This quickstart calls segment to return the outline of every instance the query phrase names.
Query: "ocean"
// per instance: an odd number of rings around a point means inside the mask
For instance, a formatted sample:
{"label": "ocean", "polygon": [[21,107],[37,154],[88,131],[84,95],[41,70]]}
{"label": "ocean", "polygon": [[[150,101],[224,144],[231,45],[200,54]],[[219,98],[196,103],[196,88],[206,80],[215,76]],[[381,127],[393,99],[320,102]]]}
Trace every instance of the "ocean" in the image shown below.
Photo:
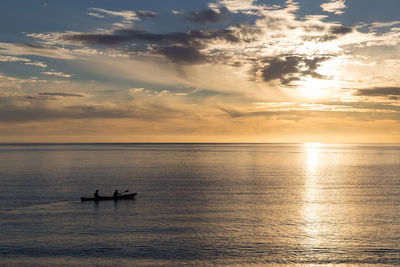
{"label": "ocean", "polygon": [[[0,149],[0,266],[254,266],[299,266],[400,265],[400,144],[360,144],[356,145],[296,144],[1,144]],[[80,202],[80,196],[92,197],[97,188],[101,195],[112,195],[114,190],[138,192],[135,200]]]}

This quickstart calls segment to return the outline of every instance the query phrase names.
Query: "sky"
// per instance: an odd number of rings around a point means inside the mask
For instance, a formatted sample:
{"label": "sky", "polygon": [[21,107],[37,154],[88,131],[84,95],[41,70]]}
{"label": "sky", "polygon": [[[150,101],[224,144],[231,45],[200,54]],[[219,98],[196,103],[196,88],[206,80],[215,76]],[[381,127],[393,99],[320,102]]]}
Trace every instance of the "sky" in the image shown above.
{"label": "sky", "polygon": [[352,143],[369,142],[388,143],[400,141],[400,1],[396,0],[198,0],[194,1],[180,0],[69,0],[2,0],[0,12],[0,142],[295,142]]}

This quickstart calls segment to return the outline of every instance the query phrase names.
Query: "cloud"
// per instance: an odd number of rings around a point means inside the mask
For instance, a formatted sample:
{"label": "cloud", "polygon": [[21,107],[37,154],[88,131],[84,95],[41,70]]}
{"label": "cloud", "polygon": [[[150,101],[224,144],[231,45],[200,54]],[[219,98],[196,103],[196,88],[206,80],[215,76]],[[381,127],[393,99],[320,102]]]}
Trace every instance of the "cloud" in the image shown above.
{"label": "cloud", "polygon": [[8,56],[0,55],[0,62],[29,62],[32,60],[25,58],[18,57],[12,56]]}
{"label": "cloud", "polygon": [[356,91],[356,95],[361,96],[400,96],[400,87],[374,87],[376,88],[361,89],[357,89]]}
{"label": "cloud", "polygon": [[38,95],[45,96],[52,96],[69,97],[83,97],[86,95],[74,93],[52,92],[41,92],[39,93],[38,94]]}
{"label": "cloud", "polygon": [[[74,56],[69,49],[54,46],[42,45],[23,43],[10,43],[0,42],[0,50],[2,54],[13,55],[13,56],[24,55],[33,55],[50,58],[65,59],[71,59],[75,58],[75,54]],[[51,38],[49,34],[27,34],[27,36],[32,37],[38,39],[46,38],[46,36],[52,39],[53,43],[59,34],[58,33],[51,36]]]}
{"label": "cloud", "polygon": [[161,47],[157,48],[157,51],[161,54],[162,54],[175,63],[186,64],[200,64],[205,62],[207,58],[208,57],[204,55],[199,52],[199,50],[193,47],[175,46],[169,46],[167,47]]}
{"label": "cloud", "polygon": [[122,18],[124,22],[128,23],[128,24],[136,20],[140,20],[148,18],[154,18],[158,13],[150,11],[141,10],[135,11],[126,10],[118,11],[113,11],[100,8],[89,8],[89,10],[94,11],[94,12],[89,12],[88,11],[88,15],[94,16],[100,18],[105,18],[103,17],[105,16],[95,12],[98,12],[111,16],[120,17]]}
{"label": "cloud", "polygon": [[183,11],[173,10],[171,10],[171,13],[175,15],[182,15],[185,13]]}
{"label": "cloud", "polygon": [[321,3],[321,7],[324,11],[336,14],[336,15],[340,15],[344,13],[342,10],[346,8],[345,0],[330,0],[332,1],[322,4]]}
{"label": "cloud", "polygon": [[39,67],[43,68],[47,68],[47,64],[43,62],[35,61],[31,62],[27,62],[23,63],[26,65],[30,65]]}
{"label": "cloud", "polygon": [[156,12],[140,10],[136,11],[135,10],[136,15],[140,18],[143,19],[150,18],[154,18],[156,17],[158,13]]}
{"label": "cloud", "polygon": [[90,119],[99,118],[126,118],[132,115],[123,110],[107,108],[97,105],[69,106],[70,107],[54,108],[36,105],[25,107],[21,107],[14,105],[2,105],[0,108],[0,122],[5,123],[11,123],[54,120],[63,119],[81,119],[92,118]]}
{"label": "cloud", "polygon": [[339,35],[343,35],[353,32],[353,29],[352,28],[339,25],[340,26],[336,25],[330,28],[330,33]]}
{"label": "cloud", "polygon": [[[133,27],[102,29],[95,32],[73,32],[28,34],[39,42],[54,45],[56,51],[61,46],[70,48],[64,53],[78,59],[80,64],[85,64],[86,72],[98,72],[118,80],[122,77],[129,80],[138,79],[145,82],[158,83],[166,82],[170,85],[180,83],[192,86],[200,86],[204,89],[214,89],[218,83],[218,90],[230,90],[221,88],[226,87],[239,90],[239,85],[207,79],[205,73],[216,72],[214,76],[226,77],[234,76],[236,84],[241,79],[242,90],[249,87],[249,79],[253,83],[277,81],[278,90],[287,87],[301,86],[306,79],[330,79],[332,72],[337,72],[351,60],[355,53],[353,48],[357,46],[385,45],[388,41],[396,45],[400,41],[395,32],[379,35],[372,32],[359,32],[357,27],[352,28],[327,20],[328,16],[305,16],[300,19],[297,14],[298,6],[294,1],[287,1],[284,7],[269,7],[254,1],[227,1],[210,4],[208,9],[193,12],[187,19],[197,20],[196,24],[220,21],[222,13],[241,12],[241,16],[248,16],[248,23],[241,23],[233,25],[215,25],[198,30],[189,30],[185,32],[152,32],[146,29],[144,23],[142,28]],[[117,13],[122,11],[106,11],[102,9],[92,9],[98,13],[102,11],[101,15],[113,15],[133,21],[134,17],[138,18],[137,13]],[[111,71],[100,71],[98,67],[99,60],[105,66],[113,66]],[[338,62],[328,68],[322,62],[328,60]],[[90,51],[81,53],[86,57],[78,57],[78,49]],[[247,13],[245,8],[251,8],[258,11],[254,13]],[[154,73],[158,73],[159,79],[152,77]],[[151,16],[155,14],[143,13],[142,16]],[[170,62],[174,63],[174,67],[170,68]],[[118,57],[117,63],[114,58]],[[264,85],[260,84],[256,88]]]}
{"label": "cloud", "polygon": [[230,15],[230,13],[228,9],[224,7],[215,10],[210,8],[201,10],[199,11],[194,11],[190,12],[190,16],[185,18],[187,21],[194,22],[200,24],[216,24],[221,22]]}
{"label": "cloud", "polygon": [[236,109],[223,107],[219,107],[220,110],[225,113],[231,118],[236,119],[234,118],[249,117],[261,117],[259,116],[266,118],[277,114],[277,112],[273,111],[244,111]]}
{"label": "cloud", "polygon": [[135,20],[136,21],[141,21],[150,18],[155,18],[158,13],[150,11],[140,10],[135,11],[127,10],[116,11],[108,10],[100,8],[89,8],[90,12],[87,12],[88,15],[98,18],[105,18],[105,14],[106,15],[123,19],[119,22],[114,23],[114,28],[121,28],[132,27]]}
{"label": "cloud", "polygon": [[320,63],[329,59],[329,57],[315,57],[310,59],[297,56],[288,56],[281,58],[276,58],[271,60],[267,60],[268,65],[262,70],[262,76],[263,80],[267,82],[278,79],[282,84],[287,85],[294,81],[301,80],[302,76],[308,75],[314,78],[322,78],[322,75],[316,72],[316,70],[319,66]]}
{"label": "cloud", "polygon": [[70,74],[66,74],[62,72],[48,71],[44,72],[40,72],[45,75],[49,75],[61,77],[66,78],[70,78],[71,76]]}
{"label": "cloud", "polygon": [[105,18],[105,16],[97,13],[92,12],[88,12],[87,14],[94,17],[99,18]]}
{"label": "cloud", "polygon": [[31,100],[47,100],[45,101],[52,100],[60,100],[69,97],[85,97],[85,95],[83,94],[71,93],[53,92],[38,92],[40,93],[25,96],[26,99]]}
{"label": "cloud", "polygon": [[218,0],[214,3],[209,4],[210,9],[211,8],[215,8],[224,7],[232,11],[237,12],[246,12],[252,10],[259,10],[258,6],[254,4],[255,0]]}
{"label": "cloud", "polygon": [[100,12],[109,15],[123,18],[126,22],[127,21],[139,20],[137,16],[136,12],[127,10],[119,11],[114,11],[98,8],[90,8],[89,10]]}
{"label": "cloud", "polygon": [[11,93],[15,93],[15,89],[22,89],[29,88],[29,90],[36,86],[41,85],[47,84],[47,80],[40,80],[35,77],[27,78],[26,79],[4,75],[4,74],[0,73],[0,83],[1,93],[9,92]]}
{"label": "cloud", "polygon": [[400,24],[400,21],[394,21],[390,22],[377,22],[371,23],[371,24],[370,28],[375,29],[388,27],[395,26]]}
{"label": "cloud", "polygon": [[[122,55],[131,56],[139,53],[143,58],[147,56],[161,55],[176,64],[187,65],[211,63],[217,63],[240,67],[245,71],[254,73],[250,66],[259,66],[258,72],[264,72],[264,80],[270,80],[274,72],[267,74],[263,62],[266,57],[273,58],[289,55],[299,56],[305,58],[312,58],[316,55],[328,54],[332,57],[340,53],[342,44],[356,43],[358,39],[345,38],[349,35],[360,35],[357,30],[334,23],[324,22],[325,16],[308,16],[300,21],[295,13],[298,8],[294,1],[287,1],[285,8],[256,6],[254,1],[247,1],[244,6],[258,7],[257,15],[248,15],[255,21],[247,24],[239,24],[217,28],[212,28],[182,32],[153,33],[144,29],[134,28],[116,28],[94,32],[82,33],[78,32],[50,33],[46,35],[30,35],[36,38],[60,44],[89,47],[95,45],[99,53],[108,51],[97,47],[100,45],[118,52]],[[195,20],[199,23],[211,21],[219,21],[222,14],[230,12],[229,5],[238,5],[240,1],[218,1],[217,5],[209,5],[209,9],[193,12],[189,20]],[[319,77],[315,71],[306,70],[302,71],[293,71],[286,74],[293,77],[281,81],[287,85],[290,81],[297,80],[299,75],[310,75],[314,77]],[[285,68],[284,62],[271,62],[278,68]],[[297,67],[297,63],[293,64],[292,69]],[[320,45],[321,41],[328,44]]]}
{"label": "cloud", "polygon": [[30,65],[39,67],[44,68],[48,67],[47,66],[47,64],[43,62],[37,61],[33,61],[30,59],[21,57],[11,56],[0,55],[0,62],[21,62],[26,65]]}
{"label": "cloud", "polygon": [[196,30],[185,32],[175,32],[162,34],[156,33],[152,33],[141,30],[133,29],[117,29],[109,33],[67,33],[61,36],[61,39],[72,42],[76,42],[85,44],[110,45],[117,45],[126,43],[130,41],[144,41],[157,44],[170,44],[193,45],[197,46],[203,44],[200,42],[216,40],[224,40],[230,42],[238,42],[240,41],[233,31],[228,29],[222,29]]}
{"label": "cloud", "polygon": [[[219,42],[238,43],[242,41],[237,35],[235,31],[228,29],[218,29],[196,30],[185,32],[176,32],[161,34],[152,33],[141,30],[131,29],[118,29],[108,33],[67,33],[61,37],[71,43],[91,44],[116,47],[120,45],[134,41],[141,42],[145,46],[141,49],[146,49],[147,53],[163,55],[168,59],[177,64],[201,64],[210,59],[209,55],[205,55],[199,50],[206,48],[211,42]],[[137,53],[138,47],[134,47]]]}
{"label": "cloud", "polygon": [[262,77],[264,81],[269,81],[277,79],[280,79],[282,83],[287,83],[289,80],[294,79],[300,79],[297,77],[287,77],[290,75],[297,74],[299,71],[298,67],[299,63],[299,59],[296,57],[287,57],[284,59],[276,59],[269,61],[269,65],[263,69],[262,73]]}
{"label": "cloud", "polygon": [[32,95],[24,96],[10,96],[0,95],[0,123],[21,123],[47,121],[69,119],[120,119],[124,118],[129,119],[134,119],[146,121],[156,121],[167,120],[174,117],[178,117],[182,115],[181,110],[177,108],[173,108],[162,99],[171,95],[165,90],[152,96],[147,96],[139,102],[109,102],[78,104],[70,104],[70,102],[53,103],[48,100],[59,100],[68,97],[84,97],[84,94],[58,93],[44,92]]}
{"label": "cloud", "polygon": [[[253,107],[235,107],[237,108],[219,106],[218,109],[225,113],[231,118],[252,117],[263,117],[278,116],[282,117],[286,116],[296,120],[304,120],[306,115],[330,113],[330,116],[335,116],[334,113],[338,114],[342,113],[349,114],[361,113],[365,116],[371,116],[365,120],[371,120],[371,117],[386,116],[389,118],[396,118],[399,112],[399,108],[395,106],[381,105],[376,105],[368,107],[363,103],[353,103],[345,105],[342,103],[331,102],[313,103],[301,102],[303,103],[295,102],[280,102],[276,103],[272,102],[273,103],[253,103]],[[399,118],[396,119],[400,121]]]}

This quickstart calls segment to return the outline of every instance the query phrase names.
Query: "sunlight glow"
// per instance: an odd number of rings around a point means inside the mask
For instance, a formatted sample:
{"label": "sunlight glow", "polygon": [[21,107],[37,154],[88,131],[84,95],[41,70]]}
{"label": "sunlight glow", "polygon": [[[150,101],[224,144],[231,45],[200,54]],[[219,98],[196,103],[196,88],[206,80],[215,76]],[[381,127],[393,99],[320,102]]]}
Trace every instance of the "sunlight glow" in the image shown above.
{"label": "sunlight glow", "polygon": [[312,142],[308,143],[303,144],[307,147],[319,147],[323,145],[322,143]]}
{"label": "sunlight glow", "polygon": [[338,88],[339,84],[339,82],[335,80],[318,79],[310,78],[299,84],[299,90],[302,94],[303,95],[309,98],[315,99],[316,98],[321,98],[330,96],[334,93],[336,92],[336,88]]}

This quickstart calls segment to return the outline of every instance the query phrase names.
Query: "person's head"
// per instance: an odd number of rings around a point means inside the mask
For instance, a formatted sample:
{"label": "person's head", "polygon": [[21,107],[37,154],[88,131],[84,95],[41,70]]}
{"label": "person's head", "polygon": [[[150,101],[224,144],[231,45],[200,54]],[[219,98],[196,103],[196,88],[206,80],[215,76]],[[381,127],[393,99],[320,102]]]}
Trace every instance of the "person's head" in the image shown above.
{"label": "person's head", "polygon": [[96,193],[100,191],[98,190],[96,190]]}

